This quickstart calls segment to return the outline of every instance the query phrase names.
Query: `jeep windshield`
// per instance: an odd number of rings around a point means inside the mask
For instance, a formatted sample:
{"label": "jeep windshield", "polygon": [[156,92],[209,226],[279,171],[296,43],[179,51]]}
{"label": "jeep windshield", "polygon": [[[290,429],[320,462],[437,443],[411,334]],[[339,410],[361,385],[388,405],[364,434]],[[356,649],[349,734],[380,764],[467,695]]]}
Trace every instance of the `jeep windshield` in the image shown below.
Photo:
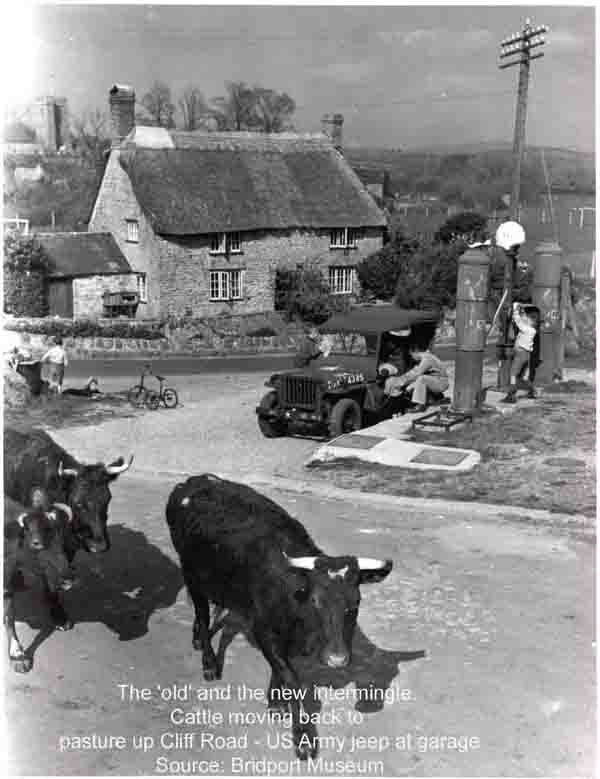
{"label": "jeep windshield", "polygon": [[324,356],[329,355],[340,355],[375,356],[377,351],[377,336],[366,335],[359,333],[345,333],[323,332],[321,340],[321,350]]}

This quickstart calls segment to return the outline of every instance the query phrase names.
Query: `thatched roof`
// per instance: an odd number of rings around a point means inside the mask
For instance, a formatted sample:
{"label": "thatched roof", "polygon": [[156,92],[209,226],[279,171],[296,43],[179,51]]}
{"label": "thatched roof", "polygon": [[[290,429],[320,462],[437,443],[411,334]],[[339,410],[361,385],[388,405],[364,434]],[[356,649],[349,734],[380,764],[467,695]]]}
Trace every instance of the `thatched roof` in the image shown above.
{"label": "thatched roof", "polygon": [[63,232],[38,234],[36,236],[48,256],[50,263],[50,278],[73,277],[131,273],[131,267],[118,246],[112,234],[108,233]]}
{"label": "thatched roof", "polygon": [[138,201],[157,233],[179,235],[262,229],[365,227],[384,226],[385,218],[360,180],[346,161],[323,135],[236,133],[208,133],[162,132],[162,139],[155,133],[147,133],[147,145],[143,146],[145,128],[136,128],[120,151],[120,162],[130,179]]}

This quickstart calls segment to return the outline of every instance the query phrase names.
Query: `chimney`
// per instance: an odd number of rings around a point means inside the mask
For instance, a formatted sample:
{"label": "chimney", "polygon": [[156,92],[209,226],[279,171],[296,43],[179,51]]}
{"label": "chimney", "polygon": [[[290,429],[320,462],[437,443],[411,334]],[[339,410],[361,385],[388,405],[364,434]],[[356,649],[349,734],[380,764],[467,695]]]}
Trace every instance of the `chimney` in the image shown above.
{"label": "chimney", "polygon": [[135,126],[135,93],[132,87],[124,85],[114,84],[109,91],[109,100],[111,123],[111,139],[113,147],[119,146],[122,141],[131,131]]}
{"label": "chimney", "polygon": [[329,137],[334,147],[341,153],[343,148],[342,133],[344,118],[342,114],[337,113],[333,114],[326,114],[322,117],[321,124],[322,132]]}

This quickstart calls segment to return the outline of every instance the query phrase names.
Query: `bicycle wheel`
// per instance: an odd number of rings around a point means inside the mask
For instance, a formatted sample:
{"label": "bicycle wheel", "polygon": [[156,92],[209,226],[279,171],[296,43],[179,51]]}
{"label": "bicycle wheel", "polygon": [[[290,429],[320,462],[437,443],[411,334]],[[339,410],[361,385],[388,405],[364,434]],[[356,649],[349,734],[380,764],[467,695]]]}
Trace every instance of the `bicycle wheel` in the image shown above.
{"label": "bicycle wheel", "polygon": [[146,388],[141,385],[134,385],[128,392],[128,402],[135,407],[139,407],[143,406],[146,398],[147,392]]}
{"label": "bicycle wheel", "polygon": [[146,396],[145,400],[145,404],[148,409],[153,410],[158,410],[160,403],[160,397],[157,391],[149,391]]}
{"label": "bicycle wheel", "polygon": [[166,408],[175,408],[178,404],[178,396],[176,390],[172,388],[165,388],[162,397],[164,404]]}

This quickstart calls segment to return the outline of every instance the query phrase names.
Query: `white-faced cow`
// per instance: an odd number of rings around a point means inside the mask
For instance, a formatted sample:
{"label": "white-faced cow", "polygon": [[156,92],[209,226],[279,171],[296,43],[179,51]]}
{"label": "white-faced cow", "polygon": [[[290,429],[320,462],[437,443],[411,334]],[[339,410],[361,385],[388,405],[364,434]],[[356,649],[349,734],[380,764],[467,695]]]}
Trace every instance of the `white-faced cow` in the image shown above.
{"label": "white-faced cow", "polygon": [[34,490],[30,508],[25,508],[9,498],[4,498],[4,621],[7,632],[9,658],[12,668],[19,673],[31,670],[32,661],[25,653],[16,633],[14,601],[15,591],[19,589],[34,575],[41,581],[54,625],[59,629],[66,630],[72,626],[60,602],[59,593],[70,589],[74,580],[73,572],[64,550],[64,540],[69,531],[73,516],[70,508],[64,504],[56,503],[50,506],[42,490]]}
{"label": "white-faced cow", "polygon": [[109,484],[130,467],[132,459],[127,464],[120,458],[108,465],[100,464],[85,465],[80,463],[60,446],[45,432],[37,430],[25,433],[7,428],[4,434],[4,493],[14,500],[26,504],[33,487],[44,488],[50,502],[64,503],[72,508],[73,518],[69,532],[65,538],[65,551],[70,563],[79,548],[93,554],[107,551],[110,547],[110,539],[107,527],[108,508],[111,497]]}
{"label": "white-faced cow", "polygon": [[268,693],[269,706],[277,708],[283,687],[291,691],[292,732],[297,756],[303,760],[316,754],[317,740],[306,737],[313,730],[300,722],[300,681],[289,659],[301,654],[311,655],[330,668],[346,667],[351,661],[351,648],[360,602],[360,585],[383,580],[392,569],[392,561],[323,554],[303,526],[276,503],[246,486],[206,474],[190,478],[175,487],[168,500],[166,516],[174,546],[180,558],[184,580],[194,605],[193,647],[202,651],[204,679],[211,681],[220,673],[210,639],[209,610],[211,602],[241,616],[270,666],[272,673]]}

